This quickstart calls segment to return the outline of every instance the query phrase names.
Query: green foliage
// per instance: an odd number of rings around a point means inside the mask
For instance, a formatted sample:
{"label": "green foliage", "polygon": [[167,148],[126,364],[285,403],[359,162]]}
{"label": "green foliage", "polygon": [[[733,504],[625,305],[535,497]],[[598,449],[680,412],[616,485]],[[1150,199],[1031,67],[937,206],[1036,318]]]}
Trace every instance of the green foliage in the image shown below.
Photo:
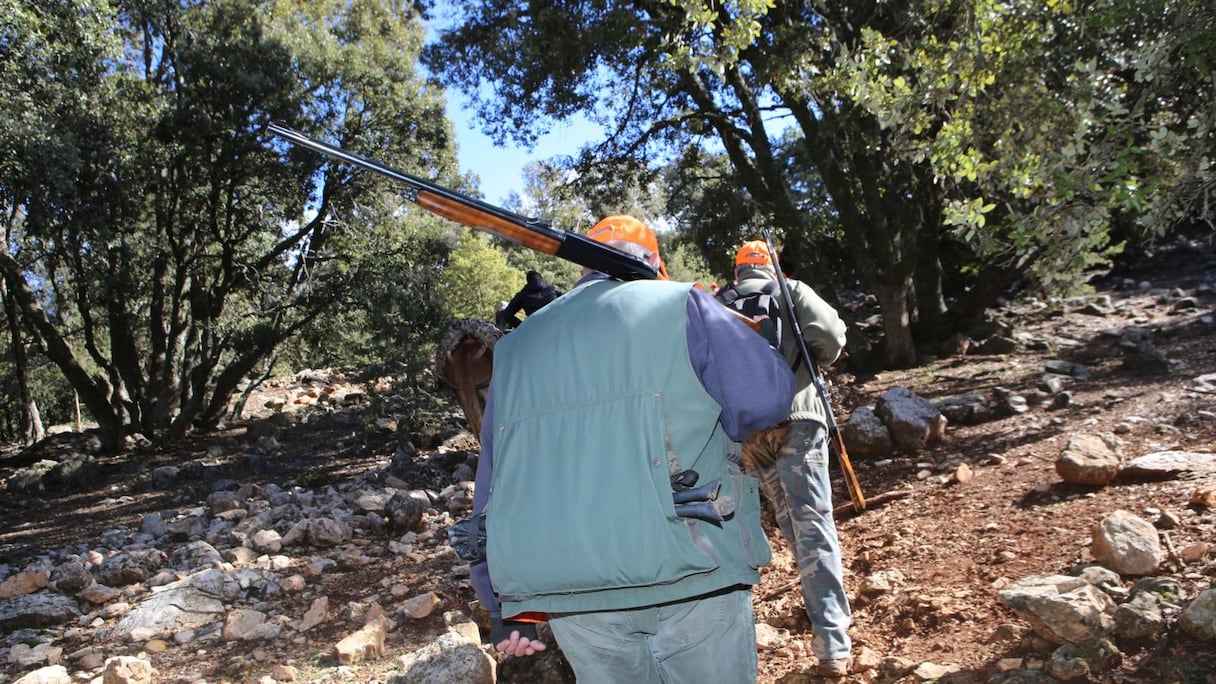
{"label": "green foliage", "polygon": [[480,318],[492,321],[499,301],[509,300],[525,283],[524,274],[509,265],[502,251],[496,248],[489,238],[477,233],[469,233],[461,239],[439,279],[442,300],[447,311],[455,318],[467,317]]}
{"label": "green foliage", "polygon": [[[72,388],[58,370],[40,355],[35,355],[31,363],[30,376],[31,392],[36,399],[40,416],[44,426],[71,424],[75,421],[75,406]],[[20,443],[24,441],[21,418],[24,408],[21,404],[21,395],[10,354],[2,354],[0,358],[0,443]]]}
{"label": "green foliage", "polygon": [[390,394],[373,396],[370,416],[391,414],[398,417],[397,433],[408,435],[418,448],[428,448],[466,427],[462,419],[454,419],[454,401],[449,391],[437,391],[438,388],[428,368],[426,372],[413,372],[395,385]]}
{"label": "green foliage", "polygon": [[[464,230],[441,224],[416,209],[379,218],[374,222],[380,229],[353,233],[344,248],[354,257],[343,269],[345,276],[359,286],[348,291],[341,306],[302,329],[298,339],[287,345],[285,363],[291,369],[328,367],[349,368],[378,368],[384,374],[425,367],[436,343],[446,330],[446,323],[451,317],[445,306],[439,276]],[[386,194],[386,205],[395,200]]]}
{"label": "green foliage", "polygon": [[[1212,52],[1192,51],[1195,44],[1212,46],[1210,34],[1194,34],[1193,15],[1212,12],[1191,2],[1126,3],[1119,0],[1086,4],[971,1],[927,3],[914,19],[926,29],[913,33],[901,28],[899,40],[869,28],[832,77],[888,130],[898,156],[910,163],[929,163],[946,199],[942,219],[981,256],[1031,270],[1045,290],[1062,294],[1080,285],[1090,267],[1104,264],[1119,247],[1111,245],[1110,228],[1116,212],[1131,212],[1149,230],[1161,233],[1175,223],[1204,215],[1193,199],[1210,181],[1208,165],[1192,161],[1213,151],[1211,107],[1189,105],[1211,93],[1192,66],[1211,62]],[[1198,64],[1167,64],[1163,54],[1203,54]],[[1168,196],[1181,188],[1199,192],[1190,201]],[[1174,81],[1161,91],[1148,84]]]}
{"label": "green foliage", "polygon": [[645,188],[662,171],[671,201],[666,212],[714,264],[747,233],[772,226],[803,271],[836,286],[861,282],[878,296],[889,365],[914,363],[913,324],[931,340],[965,327],[1005,288],[1022,279],[1056,294],[1074,288],[1118,249],[1110,224],[1134,220],[1160,231],[1174,220],[1210,217],[1212,122],[1210,7],[1195,0],[1101,0],[1091,3],[974,0],[919,0],[903,3],[714,2],[673,0],[662,3],[565,4],[541,11],[531,4],[504,15],[493,2],[467,3],[460,23],[423,54],[435,71],[473,96],[491,132],[527,142],[551,122],[577,112],[605,125],[607,135],[559,164],[576,172],[582,196],[622,198],[625,187]]}
{"label": "green foliage", "polygon": [[[106,3],[39,3],[6,13],[0,134],[0,192],[8,237],[0,264],[27,324],[116,446],[123,432],[138,430],[154,438],[214,423],[243,377],[272,365],[283,341],[308,330],[293,352],[297,360],[366,360],[373,349],[395,345],[420,355],[431,333],[402,332],[443,318],[436,299],[416,283],[435,281],[448,250],[417,249],[437,219],[399,221],[400,189],[266,137],[265,122],[283,119],[417,173],[458,184],[450,125],[443,116],[442,93],[427,85],[414,68],[423,33],[414,5],[387,0],[255,3],[250,0],[225,0],[215,3],[172,3],[118,10]],[[356,330],[400,314],[397,329]],[[391,298],[416,288],[418,296],[406,306]],[[326,328],[348,335],[324,338]]]}
{"label": "green foliage", "polygon": [[755,42],[763,28],[760,20],[775,4],[773,0],[726,0],[721,2],[698,0],[664,0],[668,4],[681,9],[684,13],[686,25],[684,30],[670,37],[669,58],[676,69],[695,71],[705,67],[721,73],[738,59],[739,53]]}
{"label": "green foliage", "polygon": [[708,290],[710,284],[716,282],[721,285],[725,283],[714,275],[704,257],[696,247],[682,242],[676,242],[672,233],[661,233],[659,236],[661,253],[670,278],[675,281],[692,282],[699,282]]}
{"label": "green foliage", "polygon": [[333,481],[333,477],[331,473],[322,466],[310,466],[301,472],[297,479],[299,486],[309,489],[313,489],[323,487],[329,484]]}

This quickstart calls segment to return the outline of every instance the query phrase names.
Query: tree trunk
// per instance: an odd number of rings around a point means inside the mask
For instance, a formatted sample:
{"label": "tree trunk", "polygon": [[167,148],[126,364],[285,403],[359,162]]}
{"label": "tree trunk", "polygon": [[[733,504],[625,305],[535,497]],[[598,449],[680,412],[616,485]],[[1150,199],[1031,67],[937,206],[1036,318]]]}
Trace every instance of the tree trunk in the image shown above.
{"label": "tree trunk", "polygon": [[4,302],[5,313],[11,332],[11,345],[14,370],[18,383],[23,411],[21,431],[24,446],[28,446],[44,438],[45,433],[38,408],[30,386],[28,356],[26,352],[19,313],[15,301],[7,294],[6,279],[0,278],[0,297]]}
{"label": "tree trunk", "polygon": [[122,417],[110,403],[110,396],[114,390],[102,375],[92,377],[79,361],[65,339],[44,311],[35,294],[24,279],[21,265],[6,251],[0,248],[0,269],[5,275],[8,293],[39,338],[48,358],[57,366],[71,385],[78,393],[92,416],[99,424],[103,449],[107,451],[118,451],[124,446],[125,430]]}
{"label": "tree trunk", "polygon": [[798,92],[782,92],[783,103],[790,109],[804,136],[808,153],[836,210],[849,254],[860,277],[875,294],[882,314],[885,334],[884,367],[903,368],[915,365],[917,361],[911,328],[910,302],[917,249],[916,241],[925,213],[917,203],[918,170],[914,169],[898,174],[890,172],[881,151],[872,145],[878,131],[869,131],[875,137],[842,135],[843,129],[864,130],[867,126],[876,127],[872,122],[849,119],[857,113],[818,111]]}
{"label": "tree trunk", "polygon": [[882,312],[884,336],[884,356],[889,368],[906,368],[915,366],[917,362],[917,355],[913,338],[910,332],[909,294],[911,289],[911,277],[900,282],[886,281],[872,284],[879,307]]}
{"label": "tree trunk", "polygon": [[927,344],[934,346],[955,332],[953,323],[945,314],[947,309],[943,292],[943,272],[941,263],[939,227],[935,225],[923,225],[920,232],[914,283],[916,308],[913,314],[915,336],[923,348]]}
{"label": "tree trunk", "polygon": [[1001,295],[1026,275],[1026,269],[1012,266],[993,266],[983,271],[977,279],[979,283],[957,299],[949,308],[947,318],[952,321],[955,331],[964,332],[970,329],[982,319],[986,310]]}

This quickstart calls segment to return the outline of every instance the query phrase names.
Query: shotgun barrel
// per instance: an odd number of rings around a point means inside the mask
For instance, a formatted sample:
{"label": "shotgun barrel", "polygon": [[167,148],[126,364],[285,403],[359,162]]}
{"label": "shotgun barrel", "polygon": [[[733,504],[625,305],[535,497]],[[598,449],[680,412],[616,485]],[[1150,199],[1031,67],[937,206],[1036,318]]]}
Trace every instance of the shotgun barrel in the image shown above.
{"label": "shotgun barrel", "polygon": [[439,185],[277,123],[270,123],[269,131],[294,144],[393,179],[407,186],[406,198],[427,211],[469,227],[515,242],[527,248],[563,259],[621,280],[655,279],[658,274],[656,269],[644,260],[609,247],[580,234],[553,228],[547,221],[526,217]]}

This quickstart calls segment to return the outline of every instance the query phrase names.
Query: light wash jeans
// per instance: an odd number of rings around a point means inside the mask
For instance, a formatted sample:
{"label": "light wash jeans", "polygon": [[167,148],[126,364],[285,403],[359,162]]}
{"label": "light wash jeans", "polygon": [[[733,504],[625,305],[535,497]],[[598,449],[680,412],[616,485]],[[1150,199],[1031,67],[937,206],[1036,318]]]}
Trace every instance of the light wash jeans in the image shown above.
{"label": "light wash jeans", "polygon": [[626,610],[583,613],[550,614],[550,626],[561,650],[573,668],[579,684],[755,684],[758,665],[751,587],[741,587],[698,598],[657,606]]}
{"label": "light wash jeans", "polygon": [[746,461],[761,464],[753,475],[759,479],[762,493],[772,504],[779,527],[794,553],[799,570],[804,604],[812,625],[812,652],[821,660],[841,660],[849,657],[852,643],[847,631],[851,623],[851,612],[844,586],[840,545],[834,521],[828,465],[827,428],[815,421],[792,421],[788,424],[753,435],[742,447],[750,454]]}

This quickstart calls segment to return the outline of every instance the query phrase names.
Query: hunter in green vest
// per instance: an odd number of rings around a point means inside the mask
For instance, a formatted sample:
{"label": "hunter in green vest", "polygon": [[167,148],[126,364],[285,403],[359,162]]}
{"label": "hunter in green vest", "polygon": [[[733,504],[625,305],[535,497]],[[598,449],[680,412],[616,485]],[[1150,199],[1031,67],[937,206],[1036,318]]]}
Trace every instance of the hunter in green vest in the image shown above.
{"label": "hunter in green vest", "polygon": [[[758,566],[769,561],[769,547],[761,529],[757,483],[728,458],[728,445],[787,416],[795,382],[786,364],[765,342],[708,295],[686,283],[659,281],[616,282],[594,272],[497,343],[475,493],[475,513],[485,512],[488,564],[472,568],[479,599],[501,618],[546,612],[556,638],[581,682],[755,681],[756,660],[750,586],[759,582]],[[649,229],[632,217],[612,216],[593,227],[589,237],[657,262],[657,242]],[[528,629],[515,624],[509,638],[502,631],[491,639],[501,651],[521,656],[542,648]]]}

